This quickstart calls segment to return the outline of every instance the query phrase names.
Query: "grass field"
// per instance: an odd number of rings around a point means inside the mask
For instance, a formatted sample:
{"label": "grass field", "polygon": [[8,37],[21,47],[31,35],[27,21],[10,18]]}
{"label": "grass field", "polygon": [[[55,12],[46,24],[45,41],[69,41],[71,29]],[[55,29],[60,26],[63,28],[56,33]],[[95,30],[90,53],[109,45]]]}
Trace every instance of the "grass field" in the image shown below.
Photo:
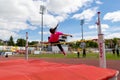
{"label": "grass field", "polygon": [[[62,54],[57,53],[55,54],[29,54],[29,57],[32,58],[42,58],[40,57],[45,58],[78,58],[77,55],[78,54],[73,53],[75,54],[71,53],[72,54],[66,54],[68,55],[64,57],[64,55]],[[90,59],[99,59],[99,54],[97,53],[87,53],[85,58]],[[106,59],[111,60],[120,60],[120,57],[116,56],[118,55],[114,55],[111,53],[106,53]],[[19,54],[21,55],[15,55],[15,57],[24,57],[24,54]],[[82,56],[82,55],[81,53],[79,58],[83,58],[84,59]]]}

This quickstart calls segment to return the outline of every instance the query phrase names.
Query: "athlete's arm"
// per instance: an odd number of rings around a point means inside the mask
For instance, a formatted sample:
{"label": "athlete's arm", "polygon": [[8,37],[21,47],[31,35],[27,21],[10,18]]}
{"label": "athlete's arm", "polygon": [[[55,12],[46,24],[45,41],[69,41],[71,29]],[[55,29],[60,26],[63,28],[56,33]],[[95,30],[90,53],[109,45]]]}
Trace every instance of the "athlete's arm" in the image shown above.
{"label": "athlete's arm", "polygon": [[68,36],[72,37],[72,35],[68,34],[63,34],[63,36]]}

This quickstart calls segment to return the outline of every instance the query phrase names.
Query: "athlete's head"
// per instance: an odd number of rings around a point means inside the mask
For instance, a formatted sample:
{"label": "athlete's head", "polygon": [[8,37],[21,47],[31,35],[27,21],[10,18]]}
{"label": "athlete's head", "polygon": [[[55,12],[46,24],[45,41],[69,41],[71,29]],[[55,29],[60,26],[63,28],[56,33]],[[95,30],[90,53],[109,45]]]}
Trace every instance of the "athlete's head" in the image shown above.
{"label": "athlete's head", "polygon": [[50,33],[54,34],[56,30],[57,29],[51,28],[50,27],[50,31],[49,29]]}
{"label": "athlete's head", "polygon": [[50,33],[54,34],[59,24],[57,24],[55,28],[50,28],[50,31],[49,29]]}

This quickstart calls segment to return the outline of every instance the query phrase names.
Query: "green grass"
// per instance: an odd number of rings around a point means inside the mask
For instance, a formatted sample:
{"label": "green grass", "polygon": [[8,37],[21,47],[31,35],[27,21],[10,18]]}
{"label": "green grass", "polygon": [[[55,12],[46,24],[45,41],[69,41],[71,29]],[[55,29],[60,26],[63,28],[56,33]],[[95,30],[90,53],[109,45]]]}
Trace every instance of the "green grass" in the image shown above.
{"label": "green grass", "polygon": [[113,53],[107,53],[106,55],[106,59],[115,60],[120,60],[120,55],[119,57],[116,55],[111,54]]}
{"label": "green grass", "polygon": [[[72,54],[67,54],[67,56],[65,57],[64,56],[63,54],[29,54],[29,56],[30,58],[77,58],[77,54],[74,54],[70,53]],[[99,59],[99,54],[97,53],[87,53],[86,56],[85,60],[86,59]],[[106,53],[106,59],[109,60],[120,60],[120,57],[117,57],[117,55],[113,55],[112,53]],[[16,57],[24,57],[24,55],[22,54],[20,55],[16,55]],[[82,55],[83,54],[80,54],[80,58],[83,58]]]}

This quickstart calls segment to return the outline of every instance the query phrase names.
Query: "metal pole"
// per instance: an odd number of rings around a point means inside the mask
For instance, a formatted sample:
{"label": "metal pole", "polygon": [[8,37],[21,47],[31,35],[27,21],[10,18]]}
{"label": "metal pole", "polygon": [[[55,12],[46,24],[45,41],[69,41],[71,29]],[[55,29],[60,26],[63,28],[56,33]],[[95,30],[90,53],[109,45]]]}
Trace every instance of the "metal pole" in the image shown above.
{"label": "metal pole", "polygon": [[82,41],[83,39],[83,25],[81,25],[81,29],[82,35]]}
{"label": "metal pole", "polygon": [[100,16],[100,12],[96,13],[98,14],[98,21],[97,26],[98,24],[98,34],[101,34],[102,33],[101,28]]}
{"label": "metal pole", "polygon": [[102,33],[101,29],[100,16],[100,12],[96,13],[98,14],[98,20],[97,24],[98,28],[98,37],[99,51],[99,57],[100,67],[105,68],[106,68],[106,61],[105,48],[104,39],[104,35]]}
{"label": "metal pole", "polygon": [[85,45],[86,46],[84,41],[83,40],[83,29],[84,19],[82,19],[81,22],[81,27],[82,39],[82,43],[80,44],[82,49],[83,55],[83,57],[86,57]]}
{"label": "metal pole", "polygon": [[41,19],[41,52],[43,48],[43,43],[42,45],[43,39],[43,16],[45,8],[45,6],[44,5],[40,5],[40,9]]}
{"label": "metal pole", "polygon": [[25,59],[28,60],[28,32],[26,32],[26,50]]}
{"label": "metal pole", "polygon": [[82,19],[81,22],[81,27],[82,39],[83,41],[83,29],[84,19]]}
{"label": "metal pole", "polygon": [[[42,9],[41,18],[41,41],[42,43],[43,42],[43,11]],[[42,52],[43,46],[41,42],[41,50]]]}

